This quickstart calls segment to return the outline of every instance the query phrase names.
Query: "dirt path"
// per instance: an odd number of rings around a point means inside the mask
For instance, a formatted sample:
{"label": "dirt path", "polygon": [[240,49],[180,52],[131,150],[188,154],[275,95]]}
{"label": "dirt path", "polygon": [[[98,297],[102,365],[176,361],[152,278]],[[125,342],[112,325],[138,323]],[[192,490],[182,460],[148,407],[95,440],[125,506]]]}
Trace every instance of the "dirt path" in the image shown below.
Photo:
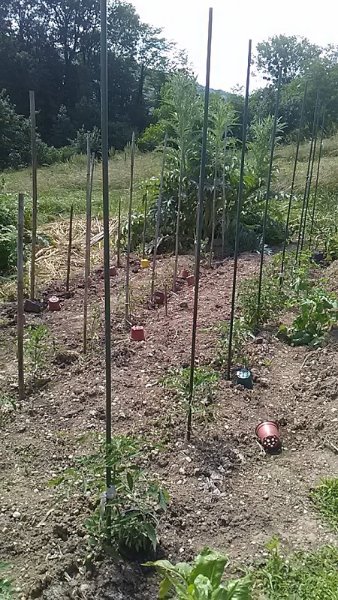
{"label": "dirt path", "polygon": [[[185,413],[180,402],[160,384],[171,368],[189,365],[190,352],[193,288],[183,287],[179,293],[170,297],[167,318],[163,310],[138,309],[137,321],[146,325],[146,343],[132,343],[116,315],[123,305],[123,274],[121,270],[112,283],[112,329],[113,433],[140,435],[151,442],[164,444],[164,450],[151,453],[147,468],[158,475],[171,494],[171,502],[160,528],[162,550],[170,559],[189,559],[206,544],[223,550],[236,560],[247,560],[264,552],[265,543],[275,534],[290,548],[310,547],[337,540],[317,519],[308,499],[309,488],[325,475],[338,475],[338,457],[327,448],[325,440],[337,438],[338,406],[337,378],[338,356],[334,337],[325,349],[312,354],[305,350],[287,347],[265,331],[248,348],[252,368],[257,381],[252,392],[232,387],[223,379],[218,383],[212,420],[195,419],[191,444],[185,441]],[[86,536],[83,526],[85,503],[71,497],[60,506],[48,481],[74,463],[74,456],[84,451],[78,439],[85,432],[104,431],[104,343],[102,331],[103,285],[99,275],[93,276],[90,298],[92,331],[95,337],[94,348],[85,359],[81,354],[82,310],[83,287],[76,281],[73,297],[65,301],[61,312],[28,317],[26,321],[47,323],[59,354],[73,352],[73,363],[50,364],[50,382],[42,389],[31,394],[21,409],[1,430],[0,515],[0,559],[13,565],[13,574],[21,599],[41,597],[50,600],[66,598],[152,600],[156,598],[156,583],[135,564],[104,562],[92,564],[91,572],[82,567],[86,552]],[[229,260],[212,271],[202,268],[197,349],[198,364],[207,365],[215,359],[218,335],[215,326],[228,318],[233,261]],[[255,425],[266,417],[282,421],[283,452],[275,456],[264,456],[255,438]],[[9,391],[15,375],[13,357],[14,325],[7,325],[1,331],[0,359],[4,366],[1,383]],[[140,303],[149,288],[149,272],[133,273],[134,302]],[[249,276],[257,270],[258,256],[247,254],[240,259],[240,278]],[[159,262],[159,282],[169,281],[172,267],[170,258]],[[6,325],[10,322],[11,308],[2,311]],[[182,266],[191,267],[191,258],[182,256]]]}

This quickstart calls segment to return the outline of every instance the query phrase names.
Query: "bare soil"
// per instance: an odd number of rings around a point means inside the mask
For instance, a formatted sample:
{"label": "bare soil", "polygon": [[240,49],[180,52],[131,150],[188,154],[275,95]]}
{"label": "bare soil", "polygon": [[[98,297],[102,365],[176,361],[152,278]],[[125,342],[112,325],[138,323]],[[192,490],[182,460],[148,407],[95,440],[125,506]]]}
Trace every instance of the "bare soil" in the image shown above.
{"label": "bare soil", "polygon": [[[253,390],[245,390],[221,378],[217,386],[216,397],[207,415],[194,414],[192,439],[186,442],[186,414],[176,397],[160,384],[170,369],[189,365],[191,337],[193,288],[184,283],[178,293],[169,295],[167,317],[164,307],[154,310],[145,306],[150,284],[150,271],[132,272],[132,298],[136,322],[145,326],[146,342],[132,342],[123,324],[124,270],[120,269],[116,278],[111,278],[112,331],[113,433],[137,435],[163,447],[152,452],[147,460],[147,469],[158,476],[170,493],[171,501],[160,527],[160,553],[172,560],[190,560],[205,544],[221,550],[233,558],[233,564],[247,562],[264,554],[266,541],[277,534],[288,549],[311,548],[327,543],[337,543],[337,538],[318,519],[309,499],[309,489],[325,476],[338,476],[338,459],[333,447],[338,446],[338,342],[334,331],[326,348],[314,351],[304,348],[292,348],[277,340],[271,331],[262,331],[247,347],[255,382]],[[76,502],[71,498],[60,505],[56,492],[48,486],[49,480],[74,463],[74,457],[83,452],[79,438],[86,432],[103,432],[105,427],[105,375],[103,321],[103,282],[99,272],[93,272],[91,281],[89,330],[93,338],[89,353],[84,357],[82,348],[83,280],[74,280],[71,298],[63,298],[61,311],[26,315],[27,324],[46,323],[55,342],[55,354],[48,364],[47,378],[31,391],[22,405],[0,424],[0,559],[12,566],[11,574],[20,599],[156,600],[157,581],[153,574],[138,563],[101,557],[83,564],[88,551],[84,522],[86,514],[85,502]],[[202,264],[198,320],[197,363],[207,366],[216,358],[219,335],[215,327],[229,317],[233,262],[229,259],[211,270]],[[17,394],[16,380],[14,304],[1,306],[0,319],[1,393]],[[265,418],[279,420],[284,447],[279,455],[265,455],[256,439],[255,426]],[[239,261],[239,279],[251,276],[258,268],[257,254],[244,254]],[[161,258],[158,265],[157,286],[171,282],[172,258]],[[63,284],[54,281],[45,292],[63,295]],[[192,270],[192,258],[187,256],[180,259],[181,266]]]}

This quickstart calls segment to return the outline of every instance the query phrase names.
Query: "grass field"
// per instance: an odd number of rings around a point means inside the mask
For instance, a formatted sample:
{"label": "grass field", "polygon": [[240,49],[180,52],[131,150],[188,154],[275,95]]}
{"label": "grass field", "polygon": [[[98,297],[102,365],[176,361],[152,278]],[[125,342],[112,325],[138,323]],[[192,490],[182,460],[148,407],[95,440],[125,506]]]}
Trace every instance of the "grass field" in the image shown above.
{"label": "grass field", "polygon": [[[39,223],[53,221],[68,214],[72,202],[74,205],[74,213],[78,215],[85,212],[86,184],[86,158],[82,156],[76,156],[68,162],[38,169],[38,185]],[[110,160],[109,167],[110,195],[110,202],[112,214],[116,214],[119,196],[122,200],[122,211],[126,214],[129,195],[130,167],[130,157],[120,153]],[[135,164],[135,194],[134,207],[141,207],[141,195],[139,191],[139,185],[142,180],[153,176],[159,177],[161,157],[157,153],[145,154],[137,153]],[[26,168],[18,171],[9,171],[2,174],[2,187],[4,192],[16,194],[22,192],[31,197],[31,168]],[[97,164],[94,172],[93,193],[93,216],[102,216],[102,169],[101,164]]]}

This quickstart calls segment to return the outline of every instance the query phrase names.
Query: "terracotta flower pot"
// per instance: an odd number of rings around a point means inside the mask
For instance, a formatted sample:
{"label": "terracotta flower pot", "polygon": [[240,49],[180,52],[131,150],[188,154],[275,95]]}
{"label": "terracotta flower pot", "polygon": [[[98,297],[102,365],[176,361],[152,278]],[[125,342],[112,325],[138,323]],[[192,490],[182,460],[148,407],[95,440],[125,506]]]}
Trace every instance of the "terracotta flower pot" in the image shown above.
{"label": "terracotta flower pot", "polygon": [[248,389],[252,389],[253,387],[253,380],[252,376],[251,371],[245,368],[243,368],[236,371],[236,383],[243,386]]}
{"label": "terracotta flower pot", "polygon": [[260,442],[264,449],[268,452],[272,452],[281,449],[281,441],[279,432],[279,428],[278,424],[274,421],[263,421],[257,426],[255,431],[258,438]]}
{"label": "terracotta flower pot", "polygon": [[144,341],[145,339],[145,334],[144,327],[142,326],[132,326],[131,329],[131,340],[136,341]]}
{"label": "terracotta flower pot", "polygon": [[190,275],[186,278],[188,285],[189,286],[194,286],[195,282],[195,278],[194,275]]}
{"label": "terracotta flower pot", "polygon": [[111,268],[110,266],[109,273],[112,278],[113,277],[117,275],[117,270],[116,266],[112,266]]}
{"label": "terracotta flower pot", "polygon": [[150,268],[149,267],[149,260],[147,259],[141,259],[140,264],[142,269]]}
{"label": "terracotta flower pot", "polygon": [[184,279],[187,279],[189,276],[189,271],[186,269],[182,269],[181,274],[180,272],[180,277]]}
{"label": "terracotta flower pot", "polygon": [[58,297],[54,296],[51,296],[48,301],[48,307],[49,311],[60,311],[61,309],[60,301]]}
{"label": "terracotta flower pot", "polygon": [[155,291],[153,297],[155,304],[159,305],[163,305],[165,300],[165,293],[161,291]]}

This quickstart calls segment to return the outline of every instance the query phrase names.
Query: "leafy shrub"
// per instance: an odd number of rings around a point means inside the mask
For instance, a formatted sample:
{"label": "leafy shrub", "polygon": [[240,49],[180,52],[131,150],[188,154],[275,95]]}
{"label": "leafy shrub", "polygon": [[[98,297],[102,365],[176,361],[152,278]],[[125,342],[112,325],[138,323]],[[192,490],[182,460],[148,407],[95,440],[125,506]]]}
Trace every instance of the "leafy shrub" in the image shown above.
{"label": "leafy shrub", "polygon": [[91,152],[97,154],[101,152],[101,134],[99,129],[95,125],[93,130],[89,132],[86,131],[84,127],[77,131],[75,140],[72,141],[72,146],[76,153],[81,154],[87,154],[87,134],[89,133]]}
{"label": "leafy shrub", "polygon": [[29,120],[15,112],[15,106],[11,104],[10,100],[3,89],[0,93],[0,169],[11,168],[17,168],[30,162],[30,125]]}
{"label": "leafy shrub", "polygon": [[[138,464],[142,450],[141,444],[134,438],[122,436],[114,436],[110,445],[101,444],[97,453],[77,458],[74,467],[66,470],[62,476],[49,483],[54,486],[58,486],[61,492],[68,495],[76,490],[79,495],[86,497],[91,506],[96,506],[86,524],[93,545],[101,544],[105,545],[108,539],[118,551],[125,553],[148,554],[151,548],[155,551],[158,542],[156,531],[159,514],[165,510],[169,499],[167,492],[158,485],[156,481],[149,480]],[[112,479],[112,486],[107,491],[104,473],[105,465],[111,469]]]}
{"label": "leafy shrub", "polygon": [[275,319],[284,307],[286,299],[284,293],[280,287],[278,278],[274,278],[266,272],[263,275],[261,291],[260,313],[257,312],[258,292],[258,286],[259,280],[257,276],[246,280],[240,285],[239,302],[241,313],[245,322],[251,331],[255,331],[258,326],[270,322]]}
{"label": "leafy shrub", "polygon": [[[15,271],[17,260],[17,211],[18,203],[17,196],[12,194],[0,194],[0,275],[9,275]],[[26,205],[25,210],[25,226],[26,232],[24,241],[27,242],[28,230],[30,226],[30,212]]]}
{"label": "leafy shrub", "polygon": [[41,324],[36,326],[32,325],[27,328],[24,343],[24,353],[29,373],[34,381],[41,373],[48,359],[48,351],[50,350],[49,331],[48,326]]}
{"label": "leafy shrub", "polygon": [[248,577],[243,578],[225,583],[222,583],[222,577],[228,563],[227,557],[206,547],[201,552],[191,563],[178,563],[174,565],[167,560],[160,560],[155,562],[147,563],[147,566],[154,566],[163,577],[160,587],[159,594],[159,599],[175,598],[181,600],[250,600],[251,596],[250,591],[250,581]]}
{"label": "leafy shrub", "polygon": [[[245,347],[248,341],[254,337],[243,317],[238,319],[234,319],[233,329],[232,352],[232,357],[234,361],[246,367],[248,361],[245,352]],[[229,337],[230,323],[226,320],[217,327],[219,335],[219,349],[216,364],[222,367],[227,363],[229,347]]]}
{"label": "leafy shrub", "polygon": [[[200,366],[195,368],[194,373],[194,398],[193,409],[194,413],[205,418],[210,418],[212,415],[210,410],[215,399],[216,386],[219,376],[215,371],[209,368]],[[181,369],[172,369],[162,383],[165,388],[172,391],[183,404],[184,408],[187,408],[187,402],[189,397],[190,379],[190,367],[186,367]]]}
{"label": "leafy shrub", "polygon": [[72,146],[68,146],[57,148],[50,146],[38,139],[37,142],[37,159],[38,165],[43,166],[49,166],[56,163],[67,162],[75,154],[75,150]]}
{"label": "leafy shrub", "polygon": [[321,346],[325,339],[325,335],[337,321],[338,317],[338,303],[335,296],[319,288],[314,288],[305,296],[301,297],[297,304],[298,314],[290,327],[281,324],[279,331],[279,335],[286,338],[290,344],[295,346],[308,345],[315,347]]}
{"label": "leafy shrub", "polygon": [[156,123],[148,126],[143,133],[139,136],[137,141],[137,145],[140,150],[144,152],[151,151],[155,150],[163,140],[165,135],[165,128],[162,123]]}

